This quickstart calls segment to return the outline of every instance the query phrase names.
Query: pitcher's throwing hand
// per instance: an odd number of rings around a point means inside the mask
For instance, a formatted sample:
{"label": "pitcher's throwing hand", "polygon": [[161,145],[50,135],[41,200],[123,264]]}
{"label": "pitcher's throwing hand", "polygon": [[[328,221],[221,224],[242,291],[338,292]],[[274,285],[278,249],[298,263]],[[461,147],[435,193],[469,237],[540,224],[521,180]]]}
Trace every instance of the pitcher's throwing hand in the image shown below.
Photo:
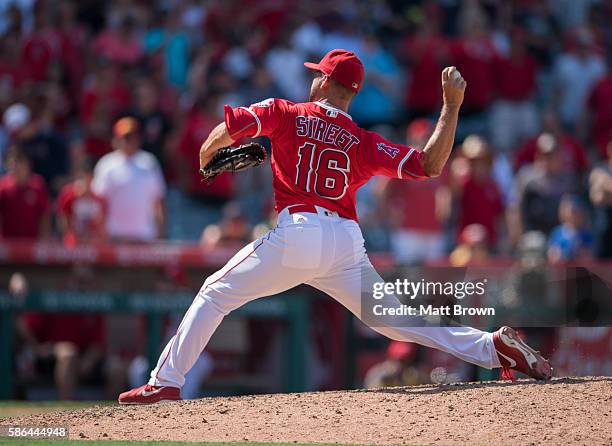
{"label": "pitcher's throwing hand", "polygon": [[442,72],[442,84],[444,105],[453,107],[460,107],[463,101],[465,91],[467,84],[456,67],[452,66],[450,67],[446,67]]}

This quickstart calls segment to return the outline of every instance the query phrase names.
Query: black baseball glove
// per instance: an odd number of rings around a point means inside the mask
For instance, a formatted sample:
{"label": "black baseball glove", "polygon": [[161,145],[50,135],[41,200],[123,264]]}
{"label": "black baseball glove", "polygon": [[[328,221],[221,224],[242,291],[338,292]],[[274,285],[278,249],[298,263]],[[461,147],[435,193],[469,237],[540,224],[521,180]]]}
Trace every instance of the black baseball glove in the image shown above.
{"label": "black baseball glove", "polygon": [[205,181],[211,181],[218,175],[224,172],[236,172],[260,165],[266,160],[266,150],[261,144],[255,143],[248,143],[235,147],[226,147],[219,150],[208,163],[207,165],[200,169],[200,173]]}

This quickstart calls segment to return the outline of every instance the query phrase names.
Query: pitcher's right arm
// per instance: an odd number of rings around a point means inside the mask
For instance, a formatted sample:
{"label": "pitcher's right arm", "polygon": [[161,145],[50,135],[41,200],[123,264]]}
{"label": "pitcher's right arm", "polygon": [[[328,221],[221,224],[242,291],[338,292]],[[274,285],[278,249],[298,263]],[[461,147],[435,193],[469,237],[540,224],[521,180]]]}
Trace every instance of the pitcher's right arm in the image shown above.
{"label": "pitcher's right arm", "polygon": [[422,166],[428,177],[435,177],[440,175],[448,159],[453,147],[458,118],[459,109],[463,101],[465,89],[467,84],[455,67],[447,67],[442,72],[443,104],[440,116],[433,133],[426,145],[423,151]]}

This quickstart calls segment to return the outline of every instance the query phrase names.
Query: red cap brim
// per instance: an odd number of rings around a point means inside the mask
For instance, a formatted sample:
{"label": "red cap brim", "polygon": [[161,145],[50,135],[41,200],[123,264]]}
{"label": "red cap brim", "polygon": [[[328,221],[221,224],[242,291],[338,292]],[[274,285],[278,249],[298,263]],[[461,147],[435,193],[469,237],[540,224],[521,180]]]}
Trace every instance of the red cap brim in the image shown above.
{"label": "red cap brim", "polygon": [[310,69],[319,71],[323,71],[320,66],[319,64],[310,62],[304,62],[304,66]]}

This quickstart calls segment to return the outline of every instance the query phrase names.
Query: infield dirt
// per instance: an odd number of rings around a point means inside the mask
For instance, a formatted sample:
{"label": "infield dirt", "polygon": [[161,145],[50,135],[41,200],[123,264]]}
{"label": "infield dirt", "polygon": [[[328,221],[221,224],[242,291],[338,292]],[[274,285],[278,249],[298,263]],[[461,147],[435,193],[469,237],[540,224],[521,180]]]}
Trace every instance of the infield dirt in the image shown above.
{"label": "infield dirt", "polygon": [[71,439],[151,440],[175,440],[221,442],[277,442],[366,444],[525,445],[612,445],[612,377],[592,377],[587,378],[557,378],[548,383],[538,383],[531,381],[472,383],[435,386],[431,385],[362,391],[346,391],[209,398],[150,406],[102,406],[1,420],[0,425],[69,425]]}

